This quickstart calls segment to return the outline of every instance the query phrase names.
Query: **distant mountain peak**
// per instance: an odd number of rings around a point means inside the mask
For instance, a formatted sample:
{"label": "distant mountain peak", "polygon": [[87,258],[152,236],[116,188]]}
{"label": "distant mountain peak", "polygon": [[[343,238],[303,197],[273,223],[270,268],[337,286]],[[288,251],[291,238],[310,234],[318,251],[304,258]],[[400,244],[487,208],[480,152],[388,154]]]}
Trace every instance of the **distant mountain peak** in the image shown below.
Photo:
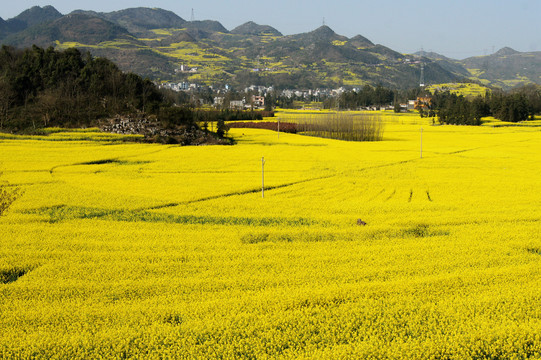
{"label": "distant mountain peak", "polygon": [[451,60],[451,59],[445,56],[435,52],[429,51],[431,52],[427,52],[423,50],[416,52],[412,55],[414,55],[427,58],[433,60]]}
{"label": "distant mountain peak", "polygon": [[279,31],[272,27],[267,25],[260,25],[252,21],[249,21],[237,27],[231,31],[232,34],[245,35],[252,35],[259,36],[264,35],[279,36],[283,36]]}
{"label": "distant mountain peak", "polygon": [[317,42],[330,43],[336,40],[343,41],[347,41],[348,39],[347,37],[336,34],[330,27],[324,25],[310,32],[290,36],[294,39],[299,40],[307,45],[312,44]]}
{"label": "distant mountain peak", "polygon": [[30,27],[39,24],[55,20],[61,18],[63,15],[51,5],[49,5],[42,7],[38,6],[34,6],[31,8],[24,11],[14,18],[15,19],[24,23],[25,23],[26,27]]}
{"label": "distant mountain peak", "polygon": [[171,11],[158,8],[137,7],[106,13],[100,13],[100,15],[106,19],[126,28],[129,32],[136,33],[144,32],[150,29],[165,28],[182,28],[186,23],[186,21]]}
{"label": "distant mountain peak", "polygon": [[354,46],[359,47],[370,47],[375,46],[375,44],[365,37],[361,35],[357,35],[350,39],[350,41]]}
{"label": "distant mountain peak", "polygon": [[323,25],[318,28],[312,31],[311,33],[325,36],[333,36],[337,34],[327,25]]}
{"label": "distant mountain peak", "polygon": [[495,53],[494,55],[499,56],[507,56],[512,55],[520,53],[519,52],[509,47],[504,47]]}
{"label": "distant mountain peak", "polygon": [[43,7],[42,6],[42,10],[50,11],[54,11],[59,13],[60,14],[61,14],[58,10],[51,5],[47,5]]}
{"label": "distant mountain peak", "polygon": [[209,33],[213,33],[217,32],[224,33],[230,33],[220,22],[213,20],[196,20],[192,21],[186,23],[185,25],[188,29],[193,30],[198,30]]}

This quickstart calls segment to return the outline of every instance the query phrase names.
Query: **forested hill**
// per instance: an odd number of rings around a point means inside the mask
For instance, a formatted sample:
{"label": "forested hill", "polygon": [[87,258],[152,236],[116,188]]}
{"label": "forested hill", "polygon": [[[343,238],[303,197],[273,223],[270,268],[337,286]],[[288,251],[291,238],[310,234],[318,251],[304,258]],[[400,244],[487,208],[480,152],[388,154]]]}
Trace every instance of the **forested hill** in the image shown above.
{"label": "forested hill", "polygon": [[537,52],[531,54],[499,52],[491,56],[473,58],[460,61],[426,53],[410,55],[402,54],[359,35],[350,38],[337,34],[327,25],[305,33],[285,36],[271,26],[247,22],[230,31],[216,20],[187,21],[170,11],[153,8],[133,8],[106,13],[78,10],[64,16],[50,6],[32,8],[12,19],[0,20],[0,43],[22,48],[34,45],[61,48],[76,47],[113,60],[120,68],[155,80],[192,82],[210,85],[272,85],[278,88],[309,88],[347,86],[358,87],[368,84],[399,88],[418,86],[423,66],[425,83],[430,84],[451,82],[467,78],[484,84],[508,88],[527,83],[541,83],[538,75],[541,65],[541,57]]}
{"label": "forested hill", "polygon": [[93,125],[97,119],[123,114],[140,113],[156,113],[162,103],[162,96],[152,82],[132,73],[125,74],[112,62],[104,58],[93,58],[88,52],[85,56],[78,49],[68,49],[60,52],[51,48],[45,50],[35,46],[31,49],[17,50],[3,46],[0,52],[0,128],[15,130],[53,126],[86,126]]}

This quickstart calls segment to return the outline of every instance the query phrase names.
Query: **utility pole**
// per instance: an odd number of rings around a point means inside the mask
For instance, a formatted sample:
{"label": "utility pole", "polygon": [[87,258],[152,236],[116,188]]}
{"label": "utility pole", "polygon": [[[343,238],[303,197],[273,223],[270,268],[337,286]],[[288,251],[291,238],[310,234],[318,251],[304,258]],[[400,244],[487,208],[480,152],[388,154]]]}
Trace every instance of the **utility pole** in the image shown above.
{"label": "utility pole", "polygon": [[280,119],[278,118],[277,122],[277,126],[278,138],[279,140],[280,132]]}
{"label": "utility pole", "polygon": [[262,162],[262,198],[264,198],[264,169],[265,161],[264,157],[261,158]]}

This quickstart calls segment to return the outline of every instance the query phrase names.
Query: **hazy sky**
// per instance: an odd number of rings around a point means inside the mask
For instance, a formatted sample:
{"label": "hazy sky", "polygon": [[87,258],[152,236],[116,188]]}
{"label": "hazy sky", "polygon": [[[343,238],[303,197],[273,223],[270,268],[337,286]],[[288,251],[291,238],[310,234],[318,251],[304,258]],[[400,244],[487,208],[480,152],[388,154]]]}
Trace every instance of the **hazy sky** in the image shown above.
{"label": "hazy sky", "polygon": [[298,1],[286,0],[255,1],[235,0],[231,1],[217,0],[95,0],[91,1],[73,0],[21,0],[15,1],[1,0],[0,17],[6,20],[33,6],[51,5],[64,14],[79,9],[108,12],[133,7],[158,7],[172,11],[186,20],[190,20],[193,7],[196,20],[218,20],[229,30],[249,20],[274,27],[286,35],[310,31],[322,25],[323,21],[339,34],[351,37],[360,34],[375,42],[405,53],[411,53],[419,50],[432,51],[457,59],[488,54],[507,45],[519,51],[541,51],[541,0],[418,0],[414,1],[372,0],[344,1],[302,0]]}

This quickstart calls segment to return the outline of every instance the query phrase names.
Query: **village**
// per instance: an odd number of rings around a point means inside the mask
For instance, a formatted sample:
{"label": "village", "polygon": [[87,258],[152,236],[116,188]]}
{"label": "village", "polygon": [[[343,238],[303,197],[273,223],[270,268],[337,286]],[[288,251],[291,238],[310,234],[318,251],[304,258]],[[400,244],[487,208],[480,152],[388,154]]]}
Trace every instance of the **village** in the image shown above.
{"label": "village", "polygon": [[[236,91],[228,85],[222,86],[206,86],[194,83],[184,82],[155,84],[162,89],[168,89],[177,92],[183,92],[191,96],[197,106],[209,106],[219,109],[246,110],[269,110],[274,106],[266,104],[270,98],[287,99],[294,108],[317,111],[323,109],[323,100],[337,100],[346,92],[358,93],[363,89],[357,88],[347,89],[343,87],[332,89],[319,88],[315,89],[288,89],[278,90],[273,87],[253,85]],[[363,106],[353,109],[342,109],[348,110],[381,111],[385,110],[399,112],[406,112],[421,109],[425,109],[431,104],[431,97],[421,96],[396,105],[392,103]],[[197,96],[203,93],[213,96]]]}

